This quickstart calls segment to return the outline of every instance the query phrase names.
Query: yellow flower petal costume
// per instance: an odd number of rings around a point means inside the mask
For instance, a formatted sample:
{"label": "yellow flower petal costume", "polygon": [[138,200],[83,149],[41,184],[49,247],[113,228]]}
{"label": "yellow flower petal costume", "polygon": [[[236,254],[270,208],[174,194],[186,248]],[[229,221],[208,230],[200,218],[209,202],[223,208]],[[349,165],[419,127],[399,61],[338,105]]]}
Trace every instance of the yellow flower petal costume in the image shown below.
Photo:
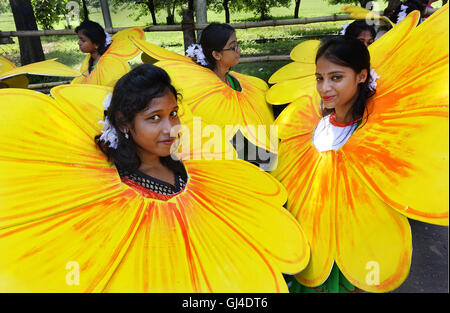
{"label": "yellow flower petal costume", "polygon": [[[327,279],[334,262],[352,284],[367,291],[384,292],[392,290],[399,286],[408,276],[411,259],[411,236],[408,218],[439,225],[448,225],[448,17],[448,3],[415,29],[419,16],[417,11],[412,13],[403,21],[369,47],[373,67],[379,76],[376,94],[368,100],[369,117],[340,149],[318,152],[312,142],[313,131],[321,118],[319,111],[320,97],[314,89],[314,75],[310,75],[296,80],[296,84],[289,85],[295,78],[284,81],[280,78],[267,94],[269,102],[281,99],[278,103],[293,101],[280,115],[276,121],[282,141],[279,150],[278,168],[272,173],[288,190],[288,209],[297,219],[305,232],[311,247],[311,259],[307,268],[296,276],[297,280],[305,286],[313,287],[321,284]],[[303,91],[290,90],[285,86],[295,86]],[[288,92],[292,94],[291,100],[284,95]],[[304,85],[298,84],[303,79]]]}
{"label": "yellow flower petal costume", "polygon": [[309,258],[309,246],[298,223],[282,206],[287,197],[285,189],[273,177],[245,161],[183,161],[189,177],[185,189],[166,201],[152,198],[122,182],[116,170],[96,146],[92,138],[102,130],[98,121],[103,119],[102,102],[111,89],[103,86],[87,85],[68,85],[52,88],[53,98],[34,91],[15,89],[0,90],[0,143],[3,147],[0,154],[0,291],[5,292],[246,292],[288,292],[282,273],[296,273],[307,265]]}
{"label": "yellow flower petal costume", "polygon": [[112,42],[108,49],[100,58],[94,69],[89,74],[89,63],[90,55],[88,54],[83,61],[80,70],[84,75],[76,78],[71,82],[74,84],[93,84],[113,87],[118,79],[130,71],[130,67],[127,61],[133,58],[139,54],[140,50],[134,46],[130,40],[130,38],[135,38],[144,39],[144,31],[140,28],[136,27],[123,30],[116,33],[112,38]]}
{"label": "yellow flower petal costume", "polygon": [[380,20],[393,27],[396,25],[390,19],[385,16],[382,16],[378,14],[367,9],[363,8],[359,6],[347,6],[342,9],[345,13],[349,13],[350,17],[351,17],[358,20],[375,21]]}
{"label": "yellow flower petal costume", "polygon": [[173,84],[183,95],[182,104],[190,108],[194,116],[199,116],[207,124],[217,125],[223,128],[227,125],[234,125],[238,126],[230,135],[230,140],[238,130],[253,144],[273,153],[277,153],[277,136],[271,133],[271,126],[274,120],[272,111],[265,99],[265,93],[269,87],[263,80],[231,71],[230,73],[239,80],[243,91],[236,91],[222,81],[213,71],[194,62],[191,58],[172,52],[143,40],[137,40],[133,38],[132,41],[146,54],[160,61],[154,64],[167,71],[171,78]]}
{"label": "yellow flower petal costume", "polygon": [[24,66],[16,67],[13,63],[2,57],[0,57],[0,88],[28,88],[28,79],[25,74],[49,76],[68,76],[66,77],[81,76],[80,72],[72,69],[65,65],[56,61],[56,58],[44,61],[32,63]]}

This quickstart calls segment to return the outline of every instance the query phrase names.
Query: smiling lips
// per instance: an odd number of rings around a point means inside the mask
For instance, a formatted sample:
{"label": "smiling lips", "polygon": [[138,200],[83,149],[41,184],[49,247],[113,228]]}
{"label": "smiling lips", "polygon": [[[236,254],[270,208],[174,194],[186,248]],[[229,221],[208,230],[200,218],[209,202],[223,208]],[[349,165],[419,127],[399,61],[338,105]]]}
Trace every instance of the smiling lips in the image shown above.
{"label": "smiling lips", "polygon": [[325,96],[321,98],[324,100],[322,101],[327,102],[331,101],[336,97],[334,96]]}
{"label": "smiling lips", "polygon": [[172,139],[167,139],[159,141],[159,143],[167,145],[172,145],[172,143],[173,143],[175,139],[174,138]]}

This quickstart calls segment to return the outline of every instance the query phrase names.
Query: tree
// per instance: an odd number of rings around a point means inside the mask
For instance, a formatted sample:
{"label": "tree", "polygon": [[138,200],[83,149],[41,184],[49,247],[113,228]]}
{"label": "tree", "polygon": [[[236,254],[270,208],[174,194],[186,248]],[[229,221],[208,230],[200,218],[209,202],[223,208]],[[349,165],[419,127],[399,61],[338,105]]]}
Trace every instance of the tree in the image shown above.
{"label": "tree", "polygon": [[36,22],[44,29],[53,29],[53,24],[58,22],[63,19],[67,12],[66,7],[68,0],[31,0],[35,14]]}
{"label": "tree", "polygon": [[237,12],[244,9],[244,6],[243,1],[239,0],[208,0],[207,3],[208,7],[214,11],[215,12],[219,13],[223,11],[225,12],[225,21],[226,23],[230,23],[231,12]]}
{"label": "tree", "polygon": [[351,4],[360,5],[360,6],[365,8],[368,3],[373,0],[328,0],[329,4],[335,5],[338,4]]}
{"label": "tree", "polygon": [[294,17],[294,18],[298,18],[299,16],[299,11],[301,0],[296,0],[295,2]]}
{"label": "tree", "polygon": [[260,15],[260,20],[266,20],[270,18],[270,17],[269,13],[271,8],[276,7],[289,7],[291,0],[241,0],[244,5],[246,10],[251,12],[252,11]]}
{"label": "tree", "polygon": [[[30,0],[10,0],[10,4],[14,19],[17,31],[26,30],[38,30],[36,20],[34,14],[33,8]],[[24,65],[45,60],[41,42],[40,37],[18,37],[21,59],[21,64]]]}

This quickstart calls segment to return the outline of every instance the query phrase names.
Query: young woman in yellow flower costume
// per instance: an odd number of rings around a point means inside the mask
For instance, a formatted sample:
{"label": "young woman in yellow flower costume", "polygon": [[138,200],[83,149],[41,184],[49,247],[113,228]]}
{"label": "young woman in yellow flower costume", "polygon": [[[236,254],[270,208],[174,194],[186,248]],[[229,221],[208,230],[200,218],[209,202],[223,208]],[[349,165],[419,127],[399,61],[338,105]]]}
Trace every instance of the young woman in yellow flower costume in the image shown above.
{"label": "young woman in yellow flower costume", "polygon": [[[272,173],[288,190],[288,209],[297,219],[305,232],[311,247],[311,259],[307,268],[295,277],[302,285],[324,291],[331,279],[338,286],[340,277],[348,289],[347,281],[361,289],[374,292],[390,291],[401,285],[409,273],[411,258],[411,233],[408,218],[438,225],[448,225],[448,4],[416,28],[419,14],[414,12],[369,47],[372,70],[367,67],[367,53],[361,52],[359,57],[353,54],[357,47],[356,42],[348,46],[338,43],[346,39],[334,39],[312,52],[293,51],[295,61],[273,75],[277,82],[266,95],[270,103],[291,103],[276,120],[281,140],[278,167]],[[365,67],[357,68],[352,64],[366,54]],[[364,106],[364,94],[371,94]],[[303,45],[318,46],[314,41]],[[307,72],[314,65],[314,72]],[[311,54],[317,58],[311,61]],[[358,108],[353,104],[363,104]]]}
{"label": "young woman in yellow flower costume", "polygon": [[[0,291],[6,292],[288,292],[282,273],[297,273],[307,265],[309,258],[309,246],[298,223],[282,206],[287,196],[283,187],[273,177],[245,161],[197,160],[174,161],[170,157],[170,147],[175,137],[169,130],[178,125],[178,97],[167,74],[160,68],[148,64],[137,67],[118,81],[112,94],[109,87],[90,85],[73,85],[61,86],[51,89],[54,99],[40,93],[18,89],[0,89],[0,143],[3,147],[0,154]],[[103,129],[98,120],[103,120],[103,101],[106,111]]]}
{"label": "young woman in yellow flower costume", "polygon": [[131,28],[120,31],[111,37],[102,27],[101,25],[95,22],[87,20],[82,22],[75,30],[79,39],[78,44],[81,52],[88,54],[82,63],[80,70],[84,75],[76,78],[71,83],[80,84],[93,84],[113,87],[116,81],[125,74],[130,71],[130,67],[127,61],[133,58],[139,54],[140,50],[133,45],[129,38],[133,38],[144,39],[144,34],[141,28]]}
{"label": "young woman in yellow flower costume", "polygon": [[10,61],[0,56],[0,88],[28,88],[28,79],[26,74],[34,75],[53,76],[59,76],[72,77],[82,75],[79,71],[74,70],[63,64],[58,62],[54,59],[33,63],[23,66],[17,67]]}
{"label": "young woman in yellow flower costume", "polygon": [[[159,61],[156,65],[166,70],[171,77],[175,87],[183,94],[182,104],[190,109],[194,116],[200,117],[205,124],[219,125],[222,129],[227,125],[235,126],[233,130],[225,134],[229,141],[240,129],[241,134],[252,144],[268,152],[276,153],[278,141],[276,134],[270,132],[274,120],[271,106],[266,103],[265,96],[268,86],[264,81],[258,78],[241,74],[230,70],[231,67],[238,64],[240,56],[240,49],[235,30],[227,24],[212,23],[201,32],[200,44],[191,45],[186,51],[187,56],[183,56],[142,40],[131,39],[144,53]],[[261,164],[269,160],[275,155],[267,153],[267,160],[255,160]],[[260,155],[259,151],[256,155]]]}

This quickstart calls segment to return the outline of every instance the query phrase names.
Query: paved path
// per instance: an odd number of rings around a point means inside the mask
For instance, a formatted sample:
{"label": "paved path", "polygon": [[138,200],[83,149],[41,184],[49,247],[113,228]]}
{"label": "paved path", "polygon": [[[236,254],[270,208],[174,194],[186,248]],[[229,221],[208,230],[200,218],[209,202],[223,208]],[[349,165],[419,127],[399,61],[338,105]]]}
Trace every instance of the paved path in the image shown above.
{"label": "paved path", "polygon": [[411,266],[410,273],[407,279],[400,287],[393,291],[395,293],[449,293],[448,276],[448,263],[449,257],[448,253],[449,229],[447,226],[437,226],[416,221],[410,219],[409,221],[411,226],[413,247]]}

